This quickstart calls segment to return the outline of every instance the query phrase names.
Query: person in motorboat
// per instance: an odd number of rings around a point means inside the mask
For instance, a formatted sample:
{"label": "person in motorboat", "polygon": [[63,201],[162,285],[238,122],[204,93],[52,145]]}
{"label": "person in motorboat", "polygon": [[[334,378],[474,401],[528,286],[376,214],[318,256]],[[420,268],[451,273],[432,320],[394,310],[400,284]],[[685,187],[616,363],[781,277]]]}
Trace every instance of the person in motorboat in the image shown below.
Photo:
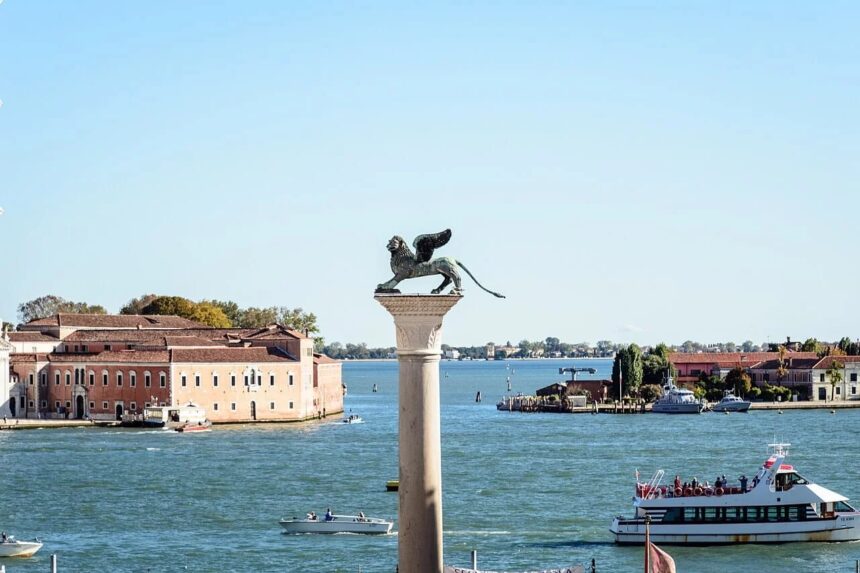
{"label": "person in motorboat", "polygon": [[314,511],[310,511],[312,512],[307,513],[307,519],[311,521],[316,521],[318,518]]}
{"label": "person in motorboat", "polygon": [[8,537],[7,533],[5,531],[1,531],[3,532],[0,532],[0,540],[1,538],[3,543],[5,543],[7,541]]}
{"label": "person in motorboat", "polygon": [[362,511],[360,511],[357,517],[359,522],[362,522],[366,520],[365,515]]}
{"label": "person in motorboat", "polygon": [[326,514],[325,517],[325,521],[332,521],[334,518],[330,508],[327,508]]}

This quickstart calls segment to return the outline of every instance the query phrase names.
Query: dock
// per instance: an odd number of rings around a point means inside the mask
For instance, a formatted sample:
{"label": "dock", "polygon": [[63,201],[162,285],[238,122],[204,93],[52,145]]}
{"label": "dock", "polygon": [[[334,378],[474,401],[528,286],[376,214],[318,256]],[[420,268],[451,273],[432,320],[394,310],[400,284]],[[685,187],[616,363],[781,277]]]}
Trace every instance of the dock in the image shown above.
{"label": "dock", "polygon": [[112,420],[106,421],[102,421],[74,419],[67,420],[63,419],[32,419],[8,418],[4,419],[0,419],[0,430],[16,430],[39,429],[57,428],[80,427],[111,427],[120,426],[121,422]]}

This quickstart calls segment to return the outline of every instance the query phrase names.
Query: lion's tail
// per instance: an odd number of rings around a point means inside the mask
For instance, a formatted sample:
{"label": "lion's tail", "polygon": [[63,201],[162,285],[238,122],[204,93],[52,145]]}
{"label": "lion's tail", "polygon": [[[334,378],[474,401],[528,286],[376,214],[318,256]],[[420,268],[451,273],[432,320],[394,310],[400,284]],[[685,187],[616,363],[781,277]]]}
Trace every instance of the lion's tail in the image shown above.
{"label": "lion's tail", "polygon": [[458,260],[457,263],[472,279],[479,287],[490,294],[494,295],[495,297],[502,298],[506,298],[505,296],[499,293],[492,291],[488,289],[482,285],[462,262]]}

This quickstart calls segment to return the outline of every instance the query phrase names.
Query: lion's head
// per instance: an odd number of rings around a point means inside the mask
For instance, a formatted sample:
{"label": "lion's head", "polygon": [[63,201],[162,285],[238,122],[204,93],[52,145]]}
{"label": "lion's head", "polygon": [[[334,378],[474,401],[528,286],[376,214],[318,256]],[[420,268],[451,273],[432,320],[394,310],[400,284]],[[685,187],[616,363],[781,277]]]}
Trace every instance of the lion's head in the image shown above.
{"label": "lion's head", "polygon": [[405,242],[403,238],[399,236],[395,235],[389,241],[387,245],[387,249],[392,253],[394,253],[402,249],[405,244]]}

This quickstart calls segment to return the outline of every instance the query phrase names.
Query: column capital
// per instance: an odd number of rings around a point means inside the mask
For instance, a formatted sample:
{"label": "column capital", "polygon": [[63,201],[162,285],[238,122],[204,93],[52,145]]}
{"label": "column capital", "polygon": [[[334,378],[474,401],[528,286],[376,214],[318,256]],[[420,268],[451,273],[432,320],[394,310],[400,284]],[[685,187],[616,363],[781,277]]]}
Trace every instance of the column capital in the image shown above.
{"label": "column capital", "polygon": [[462,298],[462,295],[390,294],[377,294],[374,298],[393,315],[397,334],[397,349],[398,357],[429,357],[441,355],[441,332],[443,316]]}

